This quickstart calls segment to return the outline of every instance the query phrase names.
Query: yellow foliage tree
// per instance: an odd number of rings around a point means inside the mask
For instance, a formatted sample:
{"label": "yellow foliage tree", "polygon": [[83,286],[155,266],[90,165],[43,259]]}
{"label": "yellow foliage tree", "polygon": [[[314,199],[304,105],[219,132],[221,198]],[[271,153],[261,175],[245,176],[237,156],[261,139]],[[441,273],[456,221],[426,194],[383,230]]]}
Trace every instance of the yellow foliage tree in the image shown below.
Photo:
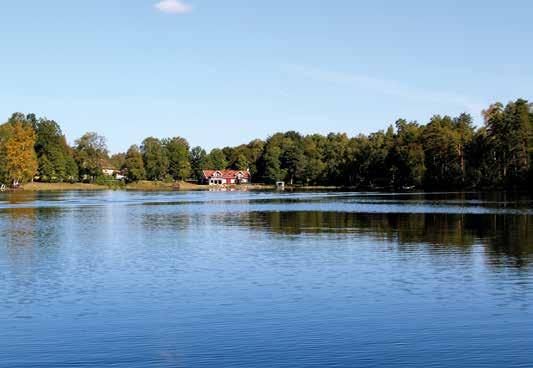
{"label": "yellow foliage tree", "polygon": [[34,148],[36,137],[35,131],[30,125],[19,122],[3,125],[3,138],[1,144],[2,159],[3,173],[6,179],[14,183],[19,182],[26,182],[32,179],[36,173],[38,166],[36,154]]}

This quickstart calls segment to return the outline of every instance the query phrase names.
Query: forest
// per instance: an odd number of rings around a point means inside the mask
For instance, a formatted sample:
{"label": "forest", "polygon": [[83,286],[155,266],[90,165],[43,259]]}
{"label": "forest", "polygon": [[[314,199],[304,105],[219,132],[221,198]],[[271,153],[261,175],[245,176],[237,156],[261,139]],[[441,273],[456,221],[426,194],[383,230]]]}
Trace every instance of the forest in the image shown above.
{"label": "forest", "polygon": [[412,187],[428,189],[530,189],[533,177],[533,104],[522,98],[505,104],[495,102],[482,112],[484,120],[483,126],[476,127],[471,116],[465,113],[458,116],[434,115],[426,124],[400,119],[386,129],[366,135],[361,134],[351,137],[344,133],[302,135],[294,131],[276,133],[264,140],[259,139],[234,147],[215,148],[208,152],[201,147],[191,147],[184,137],[162,138],[148,137],[138,145],[132,145],[126,152],[109,155],[105,137],[90,131],[69,145],[58,122],[30,114],[14,113],[0,128],[0,183],[22,183],[30,181],[55,182],[99,182],[105,180],[103,169],[110,167],[123,171],[126,182],[199,180],[202,169],[229,169],[250,170],[254,182],[268,184],[280,181],[295,185],[348,187],[358,189],[394,189]]}

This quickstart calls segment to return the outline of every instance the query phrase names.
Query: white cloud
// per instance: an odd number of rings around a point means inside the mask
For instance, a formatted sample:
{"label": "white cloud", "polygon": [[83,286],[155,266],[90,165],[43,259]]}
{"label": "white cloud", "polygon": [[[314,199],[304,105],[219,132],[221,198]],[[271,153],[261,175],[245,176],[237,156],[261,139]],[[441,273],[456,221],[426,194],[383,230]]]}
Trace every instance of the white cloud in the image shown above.
{"label": "white cloud", "polygon": [[163,0],[154,5],[158,11],[169,14],[184,14],[192,12],[192,6],[180,0]]}
{"label": "white cloud", "polygon": [[337,72],[301,65],[286,65],[286,68],[310,79],[341,85],[352,85],[357,87],[361,87],[383,94],[411,100],[429,103],[445,103],[466,108],[467,111],[475,115],[481,112],[483,104],[477,100],[471,98],[454,92],[441,91],[437,90],[424,90],[394,81],[377,78],[365,75]]}

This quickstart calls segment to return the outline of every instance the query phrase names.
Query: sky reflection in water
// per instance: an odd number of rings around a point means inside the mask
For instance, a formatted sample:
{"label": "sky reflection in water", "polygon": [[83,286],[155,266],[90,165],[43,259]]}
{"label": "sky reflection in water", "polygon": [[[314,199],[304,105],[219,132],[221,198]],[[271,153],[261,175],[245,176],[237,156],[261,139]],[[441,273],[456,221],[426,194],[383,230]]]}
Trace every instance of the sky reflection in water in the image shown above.
{"label": "sky reflection in water", "polygon": [[214,193],[67,192],[0,194],[0,367],[62,367],[66,366],[163,367],[325,367],[329,366],[500,367],[531,366],[531,322],[533,235],[531,202],[528,196],[463,194],[243,193]]}

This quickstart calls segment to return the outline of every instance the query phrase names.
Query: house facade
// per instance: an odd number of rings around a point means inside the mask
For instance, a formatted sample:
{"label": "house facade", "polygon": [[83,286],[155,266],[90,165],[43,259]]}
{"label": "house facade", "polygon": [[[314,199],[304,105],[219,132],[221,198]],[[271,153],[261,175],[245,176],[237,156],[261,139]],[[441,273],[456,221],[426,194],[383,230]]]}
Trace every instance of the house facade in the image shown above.
{"label": "house facade", "polygon": [[103,168],[102,169],[102,173],[106,176],[114,176],[114,175],[117,171],[117,170],[111,167],[105,167]]}
{"label": "house facade", "polygon": [[105,167],[101,170],[105,177],[106,176],[115,178],[117,180],[124,180],[125,178],[125,174],[123,170],[117,170],[111,167]]}
{"label": "house facade", "polygon": [[215,185],[247,184],[251,183],[251,175],[249,171],[229,170],[203,170],[203,176],[202,180],[204,184]]}

